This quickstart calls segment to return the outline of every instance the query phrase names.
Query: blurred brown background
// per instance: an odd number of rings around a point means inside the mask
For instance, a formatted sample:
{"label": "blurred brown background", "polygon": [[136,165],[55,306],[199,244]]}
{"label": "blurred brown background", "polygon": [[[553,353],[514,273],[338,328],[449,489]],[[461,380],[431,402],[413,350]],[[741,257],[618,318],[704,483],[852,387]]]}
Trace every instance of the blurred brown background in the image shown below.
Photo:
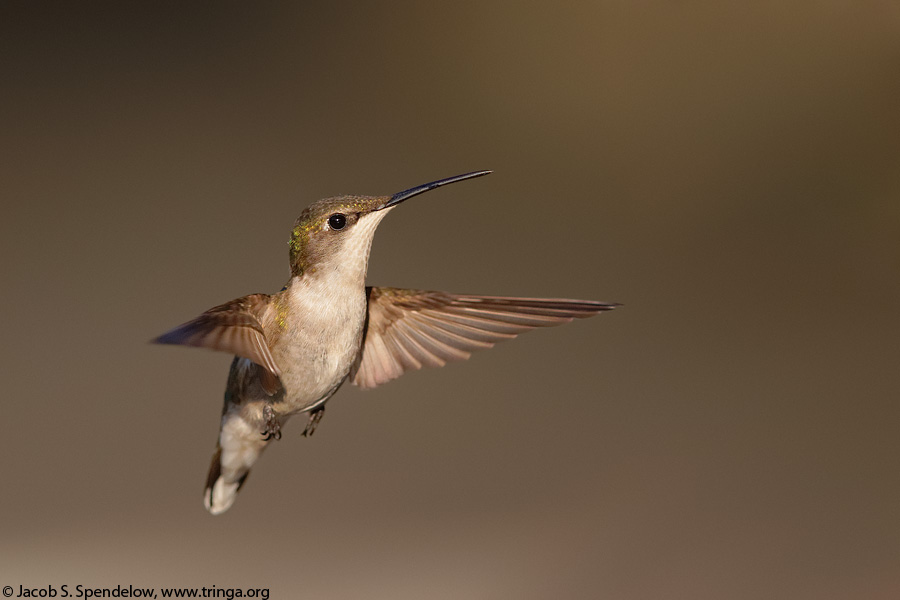
{"label": "blurred brown background", "polygon": [[[0,422],[0,585],[115,585],[269,587],[273,598],[900,598],[900,277],[900,9],[895,2],[583,2],[550,3],[213,4],[135,9],[2,5],[0,44],[2,106],[3,418]],[[434,179],[486,167],[495,174],[425,195],[390,215],[376,237],[369,276],[372,283],[488,294],[564,296],[623,302],[626,307],[594,319],[524,336],[457,366],[418,372],[369,393],[347,386],[333,400],[315,438],[302,439],[298,420],[258,464],[233,510],[215,519],[202,509],[201,492],[216,433],[229,356],[146,344],[148,339],[212,306],[247,293],[276,291],[287,278],[287,239],[292,220],[311,200],[340,193],[390,193]]]}

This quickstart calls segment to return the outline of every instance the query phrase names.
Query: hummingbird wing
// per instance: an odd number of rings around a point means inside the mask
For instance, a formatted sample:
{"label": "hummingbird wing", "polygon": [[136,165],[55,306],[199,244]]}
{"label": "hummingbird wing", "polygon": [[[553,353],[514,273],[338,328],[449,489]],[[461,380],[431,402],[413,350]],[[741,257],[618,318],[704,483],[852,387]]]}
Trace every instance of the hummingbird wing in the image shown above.
{"label": "hummingbird wing", "polygon": [[442,366],[448,362],[466,360],[474,350],[492,347],[497,342],[512,338],[533,328],[554,326],[569,322],[575,318],[584,318],[615,308],[617,304],[581,300],[459,295],[440,292],[377,287],[369,287],[368,292],[368,316],[363,348],[350,374],[351,383],[363,388],[372,388],[398,377],[405,372],[427,366]]}
{"label": "hummingbird wing", "polygon": [[236,299],[206,311],[199,316],[165,333],[153,340],[154,343],[182,345],[207,348],[226,352],[249,360],[263,367],[265,371],[262,381],[267,391],[274,393],[280,386],[280,371],[272,356],[260,319],[269,302],[269,294],[254,294]]}

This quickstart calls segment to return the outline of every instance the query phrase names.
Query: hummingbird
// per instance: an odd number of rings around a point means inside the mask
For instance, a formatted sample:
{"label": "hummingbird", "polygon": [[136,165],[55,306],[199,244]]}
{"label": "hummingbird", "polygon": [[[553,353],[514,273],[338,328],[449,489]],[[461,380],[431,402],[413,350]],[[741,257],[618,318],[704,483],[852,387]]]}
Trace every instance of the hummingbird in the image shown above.
{"label": "hummingbird", "polygon": [[152,340],[156,343],[202,347],[234,354],[227,381],[217,446],[211,461],[203,497],[206,510],[217,516],[230,508],[263,450],[273,441],[281,438],[282,427],[291,416],[305,412],[308,421],[301,435],[310,437],[323,417],[326,403],[346,381],[364,389],[377,387],[410,371],[467,359],[473,351],[491,346],[533,328],[554,326],[615,308],[618,304],[584,300],[486,296],[367,286],[365,280],[374,233],[381,220],[402,202],[436,188],[492,173],[486,169],[442,179],[386,196],[337,196],[313,202],[296,218],[289,241],[290,278],[277,294],[250,294],[215,307]]}

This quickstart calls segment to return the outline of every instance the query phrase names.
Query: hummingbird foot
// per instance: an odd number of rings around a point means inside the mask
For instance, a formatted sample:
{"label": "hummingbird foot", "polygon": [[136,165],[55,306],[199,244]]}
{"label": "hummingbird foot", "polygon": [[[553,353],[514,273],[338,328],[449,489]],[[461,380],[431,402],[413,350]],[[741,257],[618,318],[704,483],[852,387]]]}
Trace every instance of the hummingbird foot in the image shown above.
{"label": "hummingbird foot", "polygon": [[306,427],[302,433],[303,437],[308,437],[312,436],[317,426],[323,417],[325,408],[323,404],[310,412],[308,422]]}
{"label": "hummingbird foot", "polygon": [[261,432],[265,442],[273,439],[277,441],[281,439],[281,426],[277,418],[274,410],[270,404],[266,404],[263,410],[263,416],[265,420],[266,429]]}

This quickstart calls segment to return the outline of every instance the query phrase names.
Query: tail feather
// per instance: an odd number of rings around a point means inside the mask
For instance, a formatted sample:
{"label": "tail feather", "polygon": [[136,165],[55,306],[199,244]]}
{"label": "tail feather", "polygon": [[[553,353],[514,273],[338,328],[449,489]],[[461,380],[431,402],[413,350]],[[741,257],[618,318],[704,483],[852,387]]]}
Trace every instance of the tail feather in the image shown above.
{"label": "tail feather", "polygon": [[258,427],[253,427],[237,414],[226,414],[223,418],[223,423],[218,446],[211,462],[204,493],[204,505],[211,514],[218,515],[229,509],[234,502],[238,493],[248,477],[250,469],[256,461],[268,443],[262,436]]}
{"label": "tail feather", "polygon": [[216,515],[223,513],[233,504],[239,491],[249,475],[249,468],[236,478],[227,478],[222,476],[221,450],[218,446],[211,462],[204,493],[204,506],[211,514]]}

